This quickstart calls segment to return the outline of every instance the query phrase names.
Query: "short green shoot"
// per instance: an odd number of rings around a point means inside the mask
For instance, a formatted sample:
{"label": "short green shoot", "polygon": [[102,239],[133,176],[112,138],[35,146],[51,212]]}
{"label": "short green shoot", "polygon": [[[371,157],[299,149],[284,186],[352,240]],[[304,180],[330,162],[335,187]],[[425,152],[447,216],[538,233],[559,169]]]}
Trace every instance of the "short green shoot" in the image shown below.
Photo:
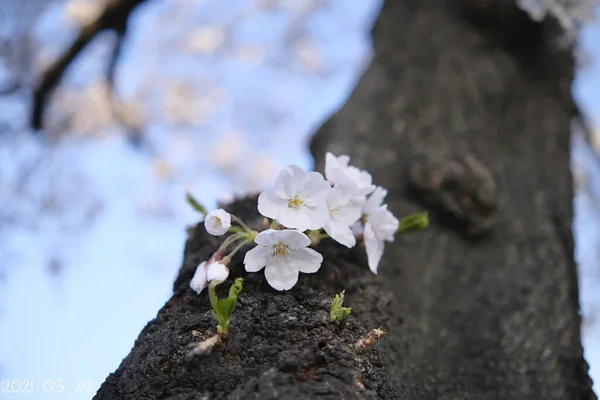
{"label": "short green shoot", "polygon": [[345,290],[340,293],[341,294],[336,294],[332,301],[330,313],[330,317],[329,322],[335,322],[340,321],[348,316],[351,312],[351,308],[347,307],[343,307],[344,296],[345,294]]}
{"label": "short green shoot", "polygon": [[228,332],[228,328],[230,323],[230,317],[237,303],[238,297],[242,291],[243,285],[243,278],[236,278],[229,291],[228,297],[219,299],[216,294],[216,286],[223,282],[213,281],[209,284],[209,296],[212,309],[211,313],[213,317],[217,322],[217,331],[219,335],[226,336]]}

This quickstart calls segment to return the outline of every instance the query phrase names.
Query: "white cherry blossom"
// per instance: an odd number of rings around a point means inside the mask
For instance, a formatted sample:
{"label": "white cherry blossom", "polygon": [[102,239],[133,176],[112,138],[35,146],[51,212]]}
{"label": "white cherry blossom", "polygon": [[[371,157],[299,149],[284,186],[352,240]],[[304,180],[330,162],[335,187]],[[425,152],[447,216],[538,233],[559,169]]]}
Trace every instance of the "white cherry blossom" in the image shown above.
{"label": "white cherry blossom", "polygon": [[326,177],[333,185],[354,183],[356,186],[355,196],[366,195],[374,191],[375,187],[372,183],[372,176],[367,171],[361,170],[359,168],[349,165],[350,158],[346,155],[342,155],[338,157],[329,152],[326,153],[325,168]]}
{"label": "white cherry blossom", "polygon": [[370,194],[370,195],[364,205],[362,213],[366,216],[369,217],[376,212],[382,204],[387,194],[387,190],[380,186],[377,186],[374,192]]}
{"label": "white cherry blossom", "polygon": [[[370,194],[368,198],[363,202],[362,215],[363,220],[367,220],[383,203],[384,198],[387,194],[387,190],[380,186],[378,186],[373,193]],[[355,235],[362,235],[364,232],[364,227],[363,223],[359,221],[353,224],[350,228]],[[354,201],[356,202],[357,198],[355,196]]]}
{"label": "white cherry blossom", "polygon": [[224,282],[228,278],[229,274],[229,268],[221,261],[211,263],[208,267],[207,274],[207,279],[209,282],[214,281]]}
{"label": "white cherry blossom", "polygon": [[385,241],[393,242],[395,234],[399,226],[399,221],[391,212],[387,210],[387,205],[382,205],[372,214],[365,224],[364,231],[364,238],[366,249],[369,267],[373,273],[377,273],[378,266],[384,251]]}
{"label": "white cherry blossom", "polygon": [[245,269],[249,272],[257,272],[265,267],[265,277],[270,286],[279,291],[291,289],[296,283],[300,272],[305,273],[314,273],[320,268],[323,258],[318,252],[308,247],[312,241],[304,234],[296,230],[280,230],[268,229],[258,234],[255,239],[257,246],[246,253],[244,260]]}
{"label": "white cherry blossom", "polygon": [[193,277],[190,282],[190,288],[198,294],[200,294],[206,286],[208,282],[213,281],[213,280],[222,282],[226,280],[229,274],[229,269],[224,263],[219,261],[208,264],[208,262],[204,261],[198,265]]}
{"label": "white cherry blossom", "polygon": [[199,295],[206,286],[207,282],[207,268],[208,266],[206,260],[198,265],[193,277],[190,282],[190,288]]}
{"label": "white cherry blossom", "polygon": [[296,165],[289,165],[282,170],[277,179],[274,188],[266,190],[258,197],[258,210],[264,216],[275,219],[284,226],[302,231],[309,229],[320,229],[328,222],[329,214],[325,202],[331,190],[330,184],[317,172],[306,172]]}
{"label": "white cherry blossom", "polygon": [[359,220],[361,216],[361,212],[362,208],[360,204],[354,202],[352,196],[356,186],[342,185],[336,185],[333,188],[327,200],[327,204],[330,217],[330,221],[324,226],[324,229],[330,237],[347,247],[352,248],[356,243],[356,239],[350,227],[353,224]]}
{"label": "white cherry blossom", "polygon": [[214,210],[208,213],[205,219],[205,227],[208,233],[212,235],[219,236],[224,234],[228,231],[231,226],[231,215],[222,209],[217,209],[219,210]]}

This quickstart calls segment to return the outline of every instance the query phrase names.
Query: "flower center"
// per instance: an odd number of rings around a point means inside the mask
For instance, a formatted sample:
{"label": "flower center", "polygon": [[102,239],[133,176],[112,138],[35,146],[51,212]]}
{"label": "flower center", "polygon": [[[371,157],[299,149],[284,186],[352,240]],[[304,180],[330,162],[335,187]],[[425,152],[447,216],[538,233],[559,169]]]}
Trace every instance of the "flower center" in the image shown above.
{"label": "flower center", "polygon": [[273,246],[273,256],[278,257],[286,257],[289,255],[289,251],[287,246],[284,243],[280,242]]}
{"label": "flower center", "polygon": [[303,204],[304,203],[302,197],[299,195],[297,195],[292,198],[288,199],[288,207],[291,208],[295,209],[299,209]]}
{"label": "flower center", "polygon": [[222,224],[222,222],[220,218],[219,217],[215,217],[215,225],[217,226],[221,226]]}

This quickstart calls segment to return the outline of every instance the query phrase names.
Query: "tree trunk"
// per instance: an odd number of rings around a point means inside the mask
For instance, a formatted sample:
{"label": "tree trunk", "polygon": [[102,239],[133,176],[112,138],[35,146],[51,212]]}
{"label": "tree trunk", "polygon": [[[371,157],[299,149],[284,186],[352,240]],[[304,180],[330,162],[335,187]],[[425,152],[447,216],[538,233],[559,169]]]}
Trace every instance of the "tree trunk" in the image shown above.
{"label": "tree trunk", "polygon": [[[345,106],[321,128],[311,147],[321,171],[325,151],[351,155],[352,163],[371,171],[376,182],[389,189],[388,204],[397,216],[427,208],[434,221],[423,233],[399,238],[387,247],[378,278],[370,275],[362,249],[347,250],[326,241],[318,247],[326,261],[315,276],[303,275],[294,290],[280,294],[269,289],[260,274],[247,275],[240,305],[233,313],[228,342],[207,355],[188,357],[189,345],[214,332],[207,296],[197,296],[187,287],[196,265],[216,250],[217,242],[198,227],[191,234],[173,297],[142,332],[130,354],[101,387],[96,399],[156,398],[309,399],[315,398],[448,399],[596,399],[582,354],[576,266],[573,256],[572,223],[572,185],[569,164],[569,126],[578,111],[570,96],[573,67],[571,49],[558,50],[559,29],[552,22],[534,23],[510,1],[442,0],[387,0],[373,30],[375,58]],[[353,312],[349,319],[336,325],[326,322],[330,298],[344,288]],[[389,334],[367,349],[357,350],[355,344],[370,328],[384,326]],[[259,224],[253,199],[234,204],[231,210]],[[232,262],[232,276],[243,276],[240,256]]]}
{"label": "tree trunk", "polygon": [[[290,292],[275,292],[264,280],[262,272],[247,275],[243,272],[242,255],[236,255],[230,265],[230,279],[218,288],[228,287],[235,277],[244,276],[244,288],[232,317],[227,341],[208,354],[193,355],[191,346],[216,333],[216,323],[211,317],[208,295],[205,291],[199,296],[188,287],[198,263],[209,258],[219,245],[217,239],[205,232],[202,224],[191,230],[185,251],[184,262],[174,286],[174,294],[155,319],[144,328],[133,349],[114,374],[110,375],[96,395],[96,399],[284,399],[365,399],[395,399],[400,398],[373,345],[358,350],[356,344],[369,333],[363,327],[375,328],[379,325],[364,325],[352,316],[338,323],[328,323],[331,298],[345,287],[354,300],[353,314],[368,316],[365,322],[375,320],[379,324],[399,318],[388,306],[392,294],[383,294],[382,283],[367,269],[364,255],[358,251],[345,251],[336,243],[325,241],[317,248],[325,260],[318,274],[301,276],[298,284]],[[228,209],[258,230],[263,219],[256,210],[256,197],[232,204]]]}

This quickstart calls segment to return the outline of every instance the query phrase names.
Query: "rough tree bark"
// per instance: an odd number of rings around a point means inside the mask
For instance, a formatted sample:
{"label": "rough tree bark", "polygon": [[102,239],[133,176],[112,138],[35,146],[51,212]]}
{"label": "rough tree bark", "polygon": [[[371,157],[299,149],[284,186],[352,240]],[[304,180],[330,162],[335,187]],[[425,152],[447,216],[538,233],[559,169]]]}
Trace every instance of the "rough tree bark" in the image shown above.
{"label": "rough tree bark", "polygon": [[[198,297],[188,285],[198,263],[207,259],[218,247],[218,240],[205,232],[202,224],[191,230],[185,253],[184,264],[174,286],[174,295],[154,319],[143,330],[132,351],[114,374],[110,375],[94,398],[101,399],[195,399],[199,398],[222,399],[291,399],[336,398],[355,399],[371,398],[392,399],[399,398],[376,350],[369,347],[358,351],[354,345],[368,333],[357,318],[349,318],[339,323],[328,323],[331,297],[346,287],[357,300],[353,313],[369,316],[365,326],[376,328],[373,319],[382,325],[390,318],[399,318],[386,308],[392,294],[382,295],[382,285],[368,270],[364,257],[359,253],[340,251],[340,245],[324,242],[318,248],[326,260],[317,274],[303,276],[291,292],[275,292],[264,281],[262,273],[246,275],[243,271],[242,255],[236,255],[230,264],[231,276],[223,286],[229,286],[234,277],[244,276],[244,289],[232,318],[226,345],[217,347],[208,355],[190,356],[190,346],[214,334],[216,325],[211,315],[207,292]],[[263,219],[256,210],[256,197],[233,204],[229,210],[259,228]]]}
{"label": "rough tree bark", "polygon": [[[569,167],[569,123],[578,113],[570,95],[573,67],[570,49],[558,50],[559,29],[551,22],[534,23],[510,1],[440,0],[387,0],[373,30],[375,57],[346,105],[322,127],[313,140],[312,149],[321,170],[324,151],[350,154],[354,163],[371,171],[377,183],[389,188],[389,208],[398,215],[428,208],[434,220],[433,226],[419,235],[403,237],[387,249],[378,277],[370,276],[361,249],[346,250],[325,241],[319,248],[326,260],[317,276],[301,276],[300,284],[287,294],[270,291],[259,274],[247,276],[241,306],[234,312],[228,344],[203,357],[186,357],[188,345],[215,331],[206,296],[196,296],[187,287],[195,266],[218,246],[199,226],[192,231],[173,297],[141,333],[131,353],[101,387],[96,399],[139,398],[250,398],[515,399],[596,399],[582,354],[576,266],[573,256],[572,223],[572,185]],[[349,320],[338,325],[325,322],[331,296],[344,287],[353,312]],[[389,334],[367,350],[358,351],[353,344],[369,329],[382,324]],[[259,223],[252,198],[233,205],[232,210]],[[233,261],[233,276],[242,275],[241,258]]]}

